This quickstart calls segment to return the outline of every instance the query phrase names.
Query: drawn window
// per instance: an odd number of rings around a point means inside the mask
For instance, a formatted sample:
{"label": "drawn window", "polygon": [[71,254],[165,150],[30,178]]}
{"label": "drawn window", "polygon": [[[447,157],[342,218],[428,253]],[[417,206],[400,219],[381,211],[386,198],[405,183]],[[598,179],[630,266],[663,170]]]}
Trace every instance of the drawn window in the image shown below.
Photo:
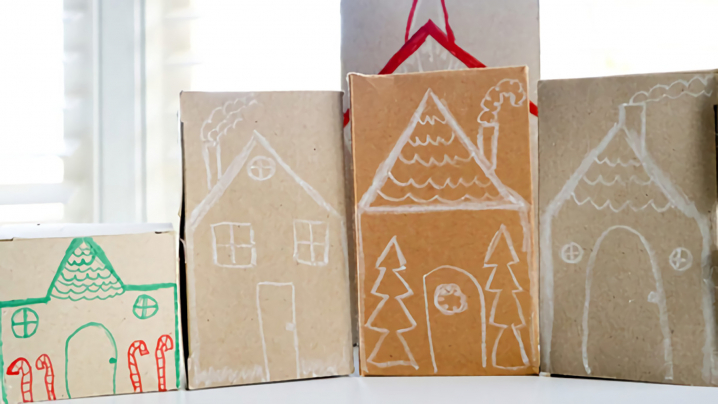
{"label": "drawn window", "polygon": [[294,259],[300,263],[315,266],[325,266],[328,262],[329,231],[327,223],[319,221],[294,220]]}
{"label": "drawn window", "polygon": [[137,318],[142,320],[147,319],[153,317],[157,313],[158,309],[158,305],[157,301],[153,298],[145,294],[138,296],[133,306],[133,313]]}
{"label": "drawn window", "polygon": [[669,257],[669,262],[671,266],[674,270],[682,272],[687,270],[692,264],[693,257],[691,252],[685,248],[679,247],[672,251]]}
{"label": "drawn window", "polygon": [[263,156],[255,156],[250,162],[248,168],[248,174],[251,178],[255,180],[262,181],[266,180],[272,177],[276,170],[276,165],[274,160],[270,158]]}
{"label": "drawn window", "polygon": [[212,229],[214,252],[214,260],[215,264],[223,267],[246,268],[254,267],[256,264],[256,252],[253,228],[250,223],[233,223],[225,222],[212,225]]}
{"label": "drawn window", "polygon": [[568,263],[577,263],[581,261],[583,253],[583,250],[581,246],[574,242],[571,242],[565,245],[564,245],[561,251],[561,256],[562,260]]}
{"label": "drawn window", "polygon": [[32,336],[36,333],[39,323],[38,315],[34,310],[27,308],[22,308],[15,311],[11,319],[11,329],[16,338],[28,338]]}

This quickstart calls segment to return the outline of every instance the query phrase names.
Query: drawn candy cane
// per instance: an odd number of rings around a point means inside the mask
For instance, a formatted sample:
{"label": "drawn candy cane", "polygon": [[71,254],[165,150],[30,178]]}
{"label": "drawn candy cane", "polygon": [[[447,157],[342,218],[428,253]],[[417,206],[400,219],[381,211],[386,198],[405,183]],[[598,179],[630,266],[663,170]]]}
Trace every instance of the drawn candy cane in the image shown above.
{"label": "drawn candy cane", "polygon": [[158,339],[155,353],[156,363],[158,379],[158,391],[166,391],[166,369],[165,352],[169,351],[174,349],[174,343],[172,338],[168,335],[163,335]]}
{"label": "drawn candy cane", "polygon": [[32,368],[29,362],[24,358],[20,357],[13,361],[7,369],[7,375],[14,376],[21,375],[21,387],[23,402],[26,403],[33,402],[32,383]]}
{"label": "drawn candy cane", "polygon": [[50,359],[48,355],[42,354],[36,361],[36,368],[39,370],[45,370],[45,376],[44,381],[47,394],[47,400],[49,401],[56,400],[56,397],[54,389],[54,372],[52,364]]}
{"label": "drawn candy cane", "polygon": [[130,373],[130,377],[134,392],[142,392],[142,384],[135,356],[136,352],[139,352],[141,356],[144,356],[150,354],[144,341],[138,340],[131,344],[128,350],[128,365]]}

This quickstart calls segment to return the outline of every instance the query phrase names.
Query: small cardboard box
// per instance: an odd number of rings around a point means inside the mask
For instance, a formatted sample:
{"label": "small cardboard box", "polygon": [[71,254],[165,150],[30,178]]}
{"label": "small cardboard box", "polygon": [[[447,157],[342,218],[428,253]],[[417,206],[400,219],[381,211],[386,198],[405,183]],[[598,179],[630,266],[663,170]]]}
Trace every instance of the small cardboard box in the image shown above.
{"label": "small cardboard box", "polygon": [[365,375],[469,375],[534,374],[538,373],[537,274],[533,244],[533,199],[527,67],[517,67],[377,76],[350,75],[355,192],[357,196],[356,215],[357,264],[358,270],[361,372]]}
{"label": "small cardboard box", "polygon": [[[527,89],[531,114],[529,121],[534,151],[537,149],[537,125],[536,88],[540,73],[539,16],[539,0],[341,0],[342,35],[342,67],[343,77],[350,73],[383,74],[422,72],[475,68],[525,65],[529,67]],[[348,82],[343,79],[344,99],[344,133],[347,161],[351,161],[351,147],[350,102]],[[347,165],[347,182],[351,185],[351,166]],[[533,167],[534,187],[537,187],[537,167]],[[354,195],[350,194],[350,208],[354,206]],[[352,278],[353,290],[357,290],[355,282]],[[354,251],[351,247],[350,252],[353,259]]]}
{"label": "small cardboard box", "polygon": [[714,72],[690,72],[547,81],[539,83],[540,115],[540,175],[541,369],[555,374],[694,385],[714,385],[718,383],[718,359],[716,355],[713,269],[715,248],[713,219],[717,193],[716,179],[715,124],[716,85]]}
{"label": "small cardboard box", "polygon": [[182,347],[177,278],[176,236],[169,225],[43,225],[0,227],[0,364],[4,404],[178,389],[183,378]]}
{"label": "small cardboard box", "polygon": [[353,371],[351,345],[347,241],[341,134],[341,93],[332,92],[202,93],[186,92],[181,94],[181,114],[184,161],[184,228],[189,338],[188,372],[190,389],[348,374]]}

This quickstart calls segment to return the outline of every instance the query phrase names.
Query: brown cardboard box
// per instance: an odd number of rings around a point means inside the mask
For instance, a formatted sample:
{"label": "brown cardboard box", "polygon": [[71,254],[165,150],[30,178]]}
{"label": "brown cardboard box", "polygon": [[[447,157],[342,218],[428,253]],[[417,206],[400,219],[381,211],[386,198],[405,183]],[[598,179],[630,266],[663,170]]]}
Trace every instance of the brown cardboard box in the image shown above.
{"label": "brown cardboard box", "polygon": [[716,200],[715,114],[716,93],[714,72],[689,72],[568,80],[543,81],[539,84],[540,114],[540,184],[541,336],[542,370],[557,374],[697,385],[718,384],[716,361],[713,270],[712,255],[715,250],[711,217]]}
{"label": "brown cardboard box", "polygon": [[352,370],[351,336],[341,133],[341,94],[336,92],[200,93],[186,92],[181,94],[181,114],[184,160],[184,229],[185,233],[189,343],[188,371],[190,388],[197,388],[349,374]]}
{"label": "brown cardboard box", "polygon": [[[536,86],[540,74],[539,35],[539,0],[341,0],[342,28],[342,69],[344,77],[347,73],[383,74],[419,72],[473,68],[528,65],[529,85],[527,89],[531,105],[530,124],[534,151],[536,148],[537,129]],[[350,152],[351,146],[348,82],[344,81],[344,132],[347,160],[351,160]],[[347,178],[351,184],[351,167],[347,165]],[[538,169],[534,167],[534,187],[536,187]],[[349,209],[353,206],[354,195],[350,195]]]}
{"label": "brown cardboard box", "polygon": [[4,404],[140,392],[173,390],[179,388],[183,375],[182,347],[177,278],[176,239],[170,225],[74,225],[46,226],[0,226],[0,347],[0,364]]}
{"label": "brown cardboard box", "polygon": [[533,198],[526,67],[518,67],[382,76],[350,75],[356,212],[357,265],[358,269],[361,372],[365,375],[471,375],[534,374],[538,372],[536,266],[533,250]]}

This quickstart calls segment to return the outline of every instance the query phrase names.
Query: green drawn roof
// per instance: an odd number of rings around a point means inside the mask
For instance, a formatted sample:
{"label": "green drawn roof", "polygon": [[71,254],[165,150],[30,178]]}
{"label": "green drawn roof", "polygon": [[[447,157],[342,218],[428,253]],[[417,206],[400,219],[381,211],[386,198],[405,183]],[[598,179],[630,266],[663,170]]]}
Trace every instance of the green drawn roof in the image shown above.
{"label": "green drawn roof", "polygon": [[125,287],[100,246],[89,237],[75,238],[70,244],[54,278],[48,293],[52,298],[67,299],[74,301],[83,300],[104,300],[124,293]]}

